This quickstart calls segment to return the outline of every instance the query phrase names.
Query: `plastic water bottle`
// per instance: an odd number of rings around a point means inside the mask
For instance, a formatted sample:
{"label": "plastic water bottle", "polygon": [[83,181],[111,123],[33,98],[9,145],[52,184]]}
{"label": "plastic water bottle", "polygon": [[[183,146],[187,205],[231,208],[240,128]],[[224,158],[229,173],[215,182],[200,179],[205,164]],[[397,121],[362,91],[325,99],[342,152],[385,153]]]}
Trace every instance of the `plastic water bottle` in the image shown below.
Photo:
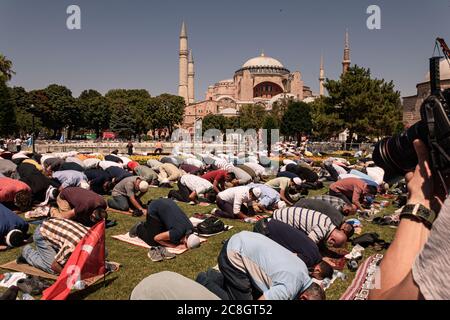
{"label": "plastic water bottle", "polygon": [[347,279],[347,276],[343,273],[339,271],[336,272],[336,276],[339,280],[340,279],[344,281]]}
{"label": "plastic water bottle", "polygon": [[73,289],[78,290],[82,290],[86,288],[86,285],[84,281],[78,280],[80,281],[78,281],[74,284]]}

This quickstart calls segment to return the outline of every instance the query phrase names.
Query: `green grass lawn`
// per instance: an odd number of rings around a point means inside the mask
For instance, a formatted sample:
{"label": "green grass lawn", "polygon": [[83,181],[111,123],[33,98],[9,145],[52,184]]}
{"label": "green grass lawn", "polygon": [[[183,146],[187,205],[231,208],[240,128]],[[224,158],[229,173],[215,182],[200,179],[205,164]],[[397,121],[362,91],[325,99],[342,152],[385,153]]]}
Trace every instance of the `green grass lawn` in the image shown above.
{"label": "green grass lawn", "polygon": [[[108,260],[119,262],[122,266],[119,271],[107,277],[106,283],[100,283],[85,290],[71,295],[69,299],[111,300],[128,299],[134,287],[144,278],[151,274],[166,270],[176,272],[190,278],[194,279],[198,273],[216,265],[218,255],[222,246],[222,241],[243,230],[252,230],[253,225],[231,220],[224,220],[224,223],[235,226],[232,230],[211,238],[199,248],[185,253],[172,260],[155,263],[148,258],[146,249],[130,245],[111,238],[111,236],[126,233],[137,222],[146,218],[135,218],[110,212],[109,219],[116,219],[119,225],[106,230],[106,244],[108,252]],[[355,274],[345,268],[344,272],[349,278],[345,281],[337,280],[327,292],[327,299],[338,299],[350,284]],[[382,239],[390,242],[395,234],[395,229],[375,225],[368,222],[363,221],[363,233],[372,232],[377,232]],[[192,206],[182,203],[178,203],[187,215],[191,216],[196,213],[208,213],[214,208],[211,204],[209,207]],[[157,199],[167,195],[169,189],[152,188],[143,199],[144,203],[150,199]],[[20,254],[20,248],[0,253],[0,265],[13,260]],[[373,249],[366,249],[364,253],[365,258],[375,253]],[[390,214],[394,208],[387,208],[381,214]],[[324,193],[328,190],[325,188],[312,194],[319,194]],[[350,252],[352,244],[347,244]],[[10,272],[5,269],[1,272]],[[32,226],[31,232],[36,228]]]}

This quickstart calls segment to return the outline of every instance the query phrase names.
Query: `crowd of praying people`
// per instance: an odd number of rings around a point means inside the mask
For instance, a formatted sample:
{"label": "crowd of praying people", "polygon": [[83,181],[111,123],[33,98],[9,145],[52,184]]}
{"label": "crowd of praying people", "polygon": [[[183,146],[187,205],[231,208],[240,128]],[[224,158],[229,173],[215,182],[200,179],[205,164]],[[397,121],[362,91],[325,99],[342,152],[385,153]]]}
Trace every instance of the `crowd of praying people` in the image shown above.
{"label": "crowd of praying people", "polygon": [[[320,162],[309,160],[302,149],[280,145],[284,160],[276,163],[264,152],[231,155],[218,153],[192,154],[179,152],[140,164],[117,150],[107,155],[72,152],[41,154],[4,152],[0,154],[0,248],[23,247],[16,263],[27,264],[48,273],[59,275],[74,249],[91,227],[100,221],[108,219],[108,212],[124,212],[136,217],[145,216],[145,221],[138,222],[129,231],[130,237],[138,237],[150,246],[148,256],[154,261],[176,257],[166,248],[195,249],[201,246],[200,240],[190,219],[176,203],[181,202],[195,206],[204,203],[214,204],[209,215],[220,219],[238,220],[253,223],[253,232],[247,231],[238,232],[225,241],[217,259],[217,266],[198,274],[195,281],[169,271],[153,274],[141,281],[130,294],[132,300],[158,299],[287,300],[324,300],[326,295],[320,281],[333,276],[333,267],[322,258],[329,249],[345,247],[355,233],[355,227],[349,220],[349,216],[367,217],[377,195],[386,193],[391,186],[383,181],[384,172],[361,152],[356,164],[351,165],[345,158],[330,157]],[[448,247],[437,249],[424,239],[401,265],[404,277],[392,275],[395,271],[389,269],[401,255],[402,238],[397,236],[380,269],[390,276],[385,281],[390,290],[375,290],[371,297],[402,297],[395,289],[400,286],[416,287],[415,297],[449,297],[446,284],[438,293],[431,291],[439,279],[439,274],[427,278],[425,258],[431,257],[436,259],[433,267],[439,269],[449,256]],[[29,223],[19,215],[31,212],[38,213],[45,218],[32,235],[28,235]],[[167,197],[144,203],[142,199],[155,187],[167,189]],[[450,228],[432,233],[430,241],[440,241]],[[448,201],[440,216],[442,224],[449,222]],[[324,185],[329,186],[327,194],[310,196],[311,191],[324,189]],[[401,220],[399,229],[408,232],[406,224],[418,222]],[[408,184],[410,198],[413,190],[420,194],[420,189]],[[273,175],[274,164],[279,164],[279,169]],[[425,244],[424,252],[413,262]],[[403,241],[414,241],[404,235]],[[415,224],[411,228],[421,228]]]}

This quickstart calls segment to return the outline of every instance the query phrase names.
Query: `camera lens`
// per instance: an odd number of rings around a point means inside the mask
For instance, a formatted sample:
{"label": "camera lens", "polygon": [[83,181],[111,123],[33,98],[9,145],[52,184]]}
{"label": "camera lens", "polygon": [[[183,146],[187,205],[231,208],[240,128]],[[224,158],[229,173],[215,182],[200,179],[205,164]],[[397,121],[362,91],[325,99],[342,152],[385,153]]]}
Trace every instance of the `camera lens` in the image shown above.
{"label": "camera lens", "polygon": [[421,122],[419,122],[403,133],[383,140],[376,145],[373,155],[373,159],[376,165],[384,169],[385,173],[384,180],[389,183],[393,183],[403,178],[406,173],[414,170],[418,162],[417,156],[413,144],[414,140],[419,139],[423,140],[422,137],[426,135],[424,131],[425,129]]}

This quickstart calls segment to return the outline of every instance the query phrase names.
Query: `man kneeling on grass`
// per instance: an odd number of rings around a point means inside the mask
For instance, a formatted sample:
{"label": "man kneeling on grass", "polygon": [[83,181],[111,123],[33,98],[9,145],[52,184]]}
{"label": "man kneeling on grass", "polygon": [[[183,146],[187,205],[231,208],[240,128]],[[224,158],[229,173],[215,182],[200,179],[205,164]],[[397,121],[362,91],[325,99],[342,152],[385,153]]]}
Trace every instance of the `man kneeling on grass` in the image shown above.
{"label": "man kneeling on grass", "polygon": [[72,220],[80,223],[88,227],[92,227],[98,222],[107,218],[106,208],[107,206],[106,202],[103,197],[92,191],[76,187],[70,187],[64,189],[58,196],[56,201],[58,208],[52,208],[50,211],[51,216],[57,218],[62,218]]}
{"label": "man kneeling on grass", "polygon": [[134,177],[129,177],[122,180],[115,186],[112,192],[112,198],[108,200],[108,206],[113,209],[121,211],[129,211],[131,208],[143,213],[139,215],[145,215],[147,210],[143,208],[142,204],[140,200],[143,195],[148,191],[149,186],[147,182],[140,177],[132,176]]}
{"label": "man kneeling on grass", "polygon": [[36,249],[29,245],[23,248],[21,255],[15,260],[19,264],[28,264],[45,272],[53,274],[60,274],[63,269],[65,264],[78,244],[86,235],[89,229],[81,224],[70,220],[52,218],[43,222],[41,226],[36,228],[33,238]]}
{"label": "man kneeling on grass", "polygon": [[306,233],[283,222],[275,220],[262,219],[256,223],[253,231],[264,235],[282,246],[298,256],[306,265],[310,273],[310,276],[318,280],[322,280],[326,278],[332,279],[334,270],[329,264],[322,259],[319,248],[316,243],[310,239]]}
{"label": "man kneeling on grass", "polygon": [[180,249],[193,249],[200,246],[200,238],[193,234],[194,228],[193,224],[185,214],[176,204],[172,199],[159,199],[151,202],[148,207],[146,221],[140,222],[133,226],[129,233],[130,237],[138,237],[151,246],[148,255],[152,261],[161,261],[164,259],[171,259],[176,256],[167,251],[164,247]]}
{"label": "man kneeling on grass", "polygon": [[182,176],[178,182],[178,190],[170,190],[168,197],[175,199],[182,202],[194,204],[199,204],[199,195],[203,195],[210,203],[214,203],[216,199],[216,196],[213,189],[213,184],[207,180],[197,176],[191,174],[187,174]]}
{"label": "man kneeling on grass", "polygon": [[293,300],[297,299],[304,300],[325,300],[325,294],[321,287],[312,281],[309,275],[308,269],[304,262],[291,252],[262,234],[244,231],[231,237],[224,245],[218,259],[220,273],[209,270],[208,273],[200,273],[196,281],[200,283],[223,300]]}

